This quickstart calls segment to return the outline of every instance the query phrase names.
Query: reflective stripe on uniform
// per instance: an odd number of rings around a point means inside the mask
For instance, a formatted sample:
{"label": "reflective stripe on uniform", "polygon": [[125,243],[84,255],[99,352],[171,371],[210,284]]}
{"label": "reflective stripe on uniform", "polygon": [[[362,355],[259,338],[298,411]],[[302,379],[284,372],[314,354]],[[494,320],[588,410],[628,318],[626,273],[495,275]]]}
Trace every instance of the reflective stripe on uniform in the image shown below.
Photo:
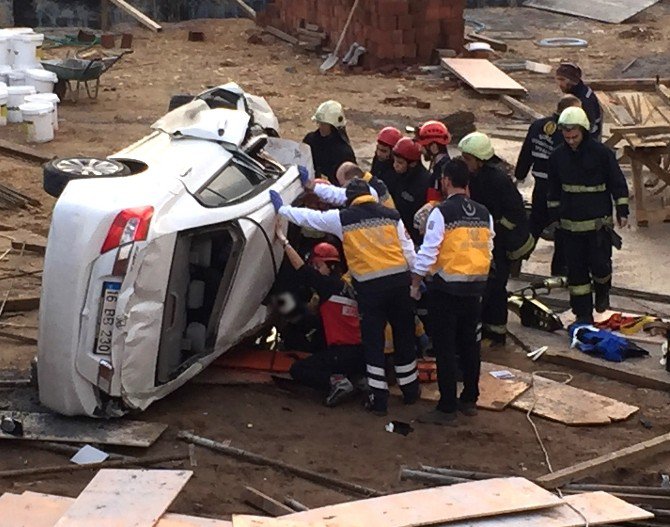
{"label": "reflective stripe on uniform", "polygon": [[476,342],[480,342],[482,338],[482,323],[478,323],[476,327]]}
{"label": "reflective stripe on uniform", "polygon": [[615,204],[618,205],[628,205],[629,203],[629,198],[627,197],[624,197],[616,199]]}
{"label": "reflective stripe on uniform", "polygon": [[395,366],[395,370],[397,374],[406,374],[411,372],[417,368],[417,363],[418,362],[414,361],[412,363],[405,365],[397,365]]}
{"label": "reflective stripe on uniform", "polygon": [[572,232],[585,232],[597,230],[606,225],[612,226],[613,222],[611,216],[594,220],[574,221],[566,219],[560,219],[560,225],[562,229]]}
{"label": "reflective stripe on uniform", "polygon": [[581,285],[570,285],[568,288],[571,296],[581,296],[590,295],[592,291],[591,283],[587,284]]}
{"label": "reflective stripe on uniform", "polygon": [[489,332],[501,335],[506,335],[507,331],[506,325],[501,325],[483,324],[483,328]]}
{"label": "reflective stripe on uniform", "polygon": [[514,229],[516,226],[516,224],[512,222],[508,219],[506,217],[502,217],[499,221],[500,224],[504,227],[510,230]]}
{"label": "reflective stripe on uniform", "polygon": [[548,179],[548,174],[544,172],[532,171],[531,172],[532,176],[538,179]]}
{"label": "reflective stripe on uniform", "polygon": [[362,282],[386,276],[389,276],[401,273],[409,269],[408,265],[400,265],[402,266],[393,267],[376,271],[369,272],[362,274],[356,273],[350,270],[350,273],[353,278],[360,282]]}
{"label": "reflective stripe on uniform", "polygon": [[597,185],[593,186],[583,185],[571,185],[563,184],[561,189],[565,192],[572,193],[590,193],[603,192],[607,190],[606,184]]}
{"label": "reflective stripe on uniform", "polygon": [[379,389],[380,390],[388,390],[388,384],[386,381],[382,381],[372,378],[368,377],[367,382],[368,380],[368,386],[371,388]]}
{"label": "reflective stripe on uniform", "polygon": [[597,277],[593,276],[593,281],[599,284],[608,284],[610,281],[612,277],[612,275],[610,274],[605,277]]}
{"label": "reflective stripe on uniform", "polygon": [[550,208],[556,208],[560,207],[560,201],[547,201],[547,207]]}
{"label": "reflective stripe on uniform", "polygon": [[452,283],[465,282],[469,283],[472,282],[477,282],[486,281],[488,278],[488,274],[482,275],[475,275],[453,274],[449,274],[441,270],[437,274],[442,280],[448,283]]}
{"label": "reflective stripe on uniform", "polygon": [[529,236],[525,243],[521,247],[514,251],[507,252],[508,258],[512,260],[517,260],[523,257],[529,253],[533,248],[535,244],[535,240],[533,236],[529,234]]}
{"label": "reflective stripe on uniform", "polygon": [[397,377],[397,381],[400,386],[404,386],[418,380],[418,374],[415,370],[411,375],[403,377]]}
{"label": "reflective stripe on uniform", "polygon": [[367,366],[366,364],[366,369],[369,374],[385,377],[386,373],[384,369],[384,368],[373,366],[368,364]]}

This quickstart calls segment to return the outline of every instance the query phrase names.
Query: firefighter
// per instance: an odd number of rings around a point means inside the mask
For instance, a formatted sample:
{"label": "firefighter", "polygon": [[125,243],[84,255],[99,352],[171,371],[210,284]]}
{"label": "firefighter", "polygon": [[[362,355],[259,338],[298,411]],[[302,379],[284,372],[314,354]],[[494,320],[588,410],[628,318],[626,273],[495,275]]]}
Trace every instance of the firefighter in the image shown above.
{"label": "firefighter", "polygon": [[600,141],[602,136],[603,118],[602,108],[594,91],[583,82],[582,77],[582,70],[576,65],[572,63],[561,63],[556,70],[556,81],[561,91],[566,94],[570,94],[575,96],[579,99],[591,125],[590,132],[594,139]]}
{"label": "firefighter", "polygon": [[489,137],[479,132],[473,132],[462,139],[459,145],[471,176],[469,187],[471,199],[485,206],[494,219],[495,233],[492,265],[483,302],[482,319],[483,325],[482,336],[493,345],[504,345],[506,341],[507,307],[507,282],[509,277],[511,264],[528,256],[534,247],[534,240],[529,231],[528,222],[522,197],[511,179],[499,166],[500,160],[496,156]]}
{"label": "firefighter", "polygon": [[337,168],[345,161],[357,162],[346,131],[346,121],[342,106],[338,101],[330,100],[320,105],[312,118],[318,125],[318,129],[306,135],[303,142],[309,145],[311,150],[315,171],[318,177],[324,176],[333,184],[338,185],[335,176]]}
{"label": "firefighter", "polygon": [[393,164],[397,177],[396,184],[390,188],[394,202],[403,222],[415,244],[420,245],[422,236],[419,231],[414,225],[414,217],[418,210],[425,205],[427,192],[430,185],[430,173],[421,162],[421,147],[413,140],[409,138],[401,138],[393,149]]}
{"label": "firefighter", "polygon": [[412,404],[418,400],[420,394],[417,371],[416,351],[414,343],[414,321],[412,301],[410,297],[410,270],[415,257],[414,248],[397,211],[382,206],[372,197],[368,184],[359,179],[354,179],[347,187],[347,208],[322,212],[283,205],[281,197],[276,191],[270,191],[271,200],[278,213],[298,225],[311,227],[335,235],[342,240],[344,253],[357,297],[361,319],[361,333],[366,365],[367,379],[370,391],[366,409],[376,415],[386,415],[388,403],[388,385],[385,373],[384,330],[387,321],[392,325],[395,353],[394,363],[396,376],[406,404]]}
{"label": "firefighter", "polygon": [[618,226],[622,228],[626,226],[629,213],[627,183],[613,152],[609,148],[593,138],[589,132],[592,128],[584,109],[572,107],[561,112],[558,123],[565,141],[551,156],[549,162],[548,208],[552,220],[558,220],[564,233],[564,241],[567,264],[571,307],[579,322],[593,322],[593,303],[592,288],[595,293],[595,310],[602,313],[609,308],[609,295],[612,271],[612,241],[614,236],[612,211],[614,202]]}
{"label": "firefighter", "polygon": [[[522,147],[516,164],[515,177],[518,182],[526,179],[529,170],[534,178],[534,186],[532,196],[532,210],[530,216],[530,231],[535,240],[539,240],[541,234],[550,224],[547,208],[548,162],[549,157],[554,150],[563,143],[563,136],[558,127],[558,118],[563,110],[572,106],[581,106],[581,101],[574,95],[565,95],[558,103],[556,112],[550,116],[536,120],[531,125]],[[555,229],[554,234],[554,242],[555,246],[551,266],[551,276],[565,276],[567,272],[560,229]]]}
{"label": "firefighter", "polygon": [[[477,415],[476,404],[479,394],[481,323],[481,302],[486,286],[492,259],[493,221],[486,207],[468,198],[467,191],[470,177],[467,165],[461,159],[447,162],[444,168],[444,175],[441,179],[442,189],[447,198],[433,209],[428,219],[426,234],[413,266],[412,295],[418,301],[420,283],[426,275],[433,274],[433,279],[430,283],[430,310],[433,346],[436,359],[440,400],[434,410],[419,418],[420,423],[451,424],[456,420],[458,409],[466,416]],[[464,387],[459,399],[457,395],[457,379],[458,361],[462,369]]]}
{"label": "firefighter", "polygon": [[278,221],[276,228],[277,238],[284,248],[286,257],[297,272],[297,278],[316,292],[319,298],[319,313],[324,332],[326,349],[313,354],[309,357],[295,362],[290,371],[292,377],[297,381],[326,393],[325,404],[330,407],[335,406],[353,394],[355,390],[352,380],[364,377],[365,365],[361,343],[360,325],[357,305],[352,288],[342,279],[344,268],[337,248],[329,243],[320,243],[313,248],[308,266],[303,260],[296,250],[290,244],[284,233],[282,222]]}
{"label": "firefighter", "polygon": [[397,176],[393,168],[393,160],[392,151],[396,144],[403,136],[401,131],[393,127],[386,127],[381,130],[377,136],[377,145],[370,172],[374,176],[382,181],[390,189],[395,184]]}
{"label": "firefighter", "polygon": [[356,163],[345,162],[338,169],[336,173],[336,178],[341,186],[339,187],[319,182],[315,180],[309,179],[308,175],[303,178],[301,173],[301,181],[305,189],[313,191],[322,201],[340,207],[345,205],[347,200],[346,195],[346,186],[355,178],[361,179],[369,184],[371,193],[379,203],[386,207],[395,208],[393,200],[385,184],[379,179],[368,172],[364,172]]}

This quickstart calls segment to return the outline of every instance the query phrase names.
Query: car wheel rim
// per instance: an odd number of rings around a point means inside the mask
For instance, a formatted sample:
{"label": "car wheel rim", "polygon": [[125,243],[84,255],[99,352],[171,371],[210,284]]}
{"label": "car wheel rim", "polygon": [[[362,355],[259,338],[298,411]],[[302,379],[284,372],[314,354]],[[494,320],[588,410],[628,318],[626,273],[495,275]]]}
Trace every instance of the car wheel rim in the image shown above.
{"label": "car wheel rim", "polygon": [[63,172],[84,177],[93,176],[108,176],[113,175],[119,172],[119,168],[117,164],[107,160],[93,159],[84,159],[72,158],[58,161],[55,165],[57,169]]}

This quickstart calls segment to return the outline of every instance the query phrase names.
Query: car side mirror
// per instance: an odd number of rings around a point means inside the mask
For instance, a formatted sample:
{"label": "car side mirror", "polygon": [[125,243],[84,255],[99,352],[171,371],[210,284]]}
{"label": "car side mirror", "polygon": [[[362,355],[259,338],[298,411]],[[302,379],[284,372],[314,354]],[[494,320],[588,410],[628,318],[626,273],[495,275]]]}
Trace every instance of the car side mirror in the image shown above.
{"label": "car side mirror", "polygon": [[264,135],[260,135],[250,139],[247,143],[243,148],[244,152],[251,157],[256,155],[265,148],[268,142],[268,137]]}

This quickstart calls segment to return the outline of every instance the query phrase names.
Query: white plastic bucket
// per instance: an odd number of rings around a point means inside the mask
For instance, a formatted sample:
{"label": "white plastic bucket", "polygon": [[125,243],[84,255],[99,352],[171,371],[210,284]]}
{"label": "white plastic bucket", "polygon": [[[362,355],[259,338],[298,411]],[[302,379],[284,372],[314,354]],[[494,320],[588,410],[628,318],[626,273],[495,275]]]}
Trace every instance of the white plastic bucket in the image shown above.
{"label": "white plastic bucket", "polygon": [[41,49],[44,38],[43,34],[28,33],[24,34],[19,34],[12,37],[12,42],[13,58],[12,65],[14,69],[21,70],[26,70],[41,67],[40,61]]}
{"label": "white plastic bucket", "polygon": [[8,99],[8,89],[5,83],[0,83],[0,126],[7,126],[7,115],[8,111],[7,107]]}
{"label": "white plastic bucket", "polygon": [[34,86],[37,93],[52,93],[56,82],[59,80],[55,73],[41,69],[30,69],[25,72],[26,80],[25,84]]}
{"label": "white plastic bucket", "polygon": [[60,103],[60,99],[56,94],[52,93],[39,93],[35,95],[30,95],[25,97],[25,102],[47,102],[52,104],[54,111],[52,115],[52,124],[55,132],[59,129],[58,120],[58,103]]}
{"label": "white plastic bucket", "polygon": [[8,89],[8,123],[19,123],[23,122],[22,112],[21,112],[20,107],[25,101],[25,97],[27,96],[36,94],[34,86],[10,86]]}
{"label": "white plastic bucket", "polygon": [[27,142],[40,143],[48,142],[54,139],[54,132],[52,123],[53,105],[48,102],[29,102],[19,105],[27,131]]}
{"label": "white plastic bucket", "polygon": [[25,77],[25,72],[18,70],[12,70],[7,74],[8,80],[8,86],[26,86]]}
{"label": "white plastic bucket", "polygon": [[0,82],[2,82],[8,85],[9,85],[8,79],[8,75],[12,70],[11,66],[5,65],[0,65]]}

